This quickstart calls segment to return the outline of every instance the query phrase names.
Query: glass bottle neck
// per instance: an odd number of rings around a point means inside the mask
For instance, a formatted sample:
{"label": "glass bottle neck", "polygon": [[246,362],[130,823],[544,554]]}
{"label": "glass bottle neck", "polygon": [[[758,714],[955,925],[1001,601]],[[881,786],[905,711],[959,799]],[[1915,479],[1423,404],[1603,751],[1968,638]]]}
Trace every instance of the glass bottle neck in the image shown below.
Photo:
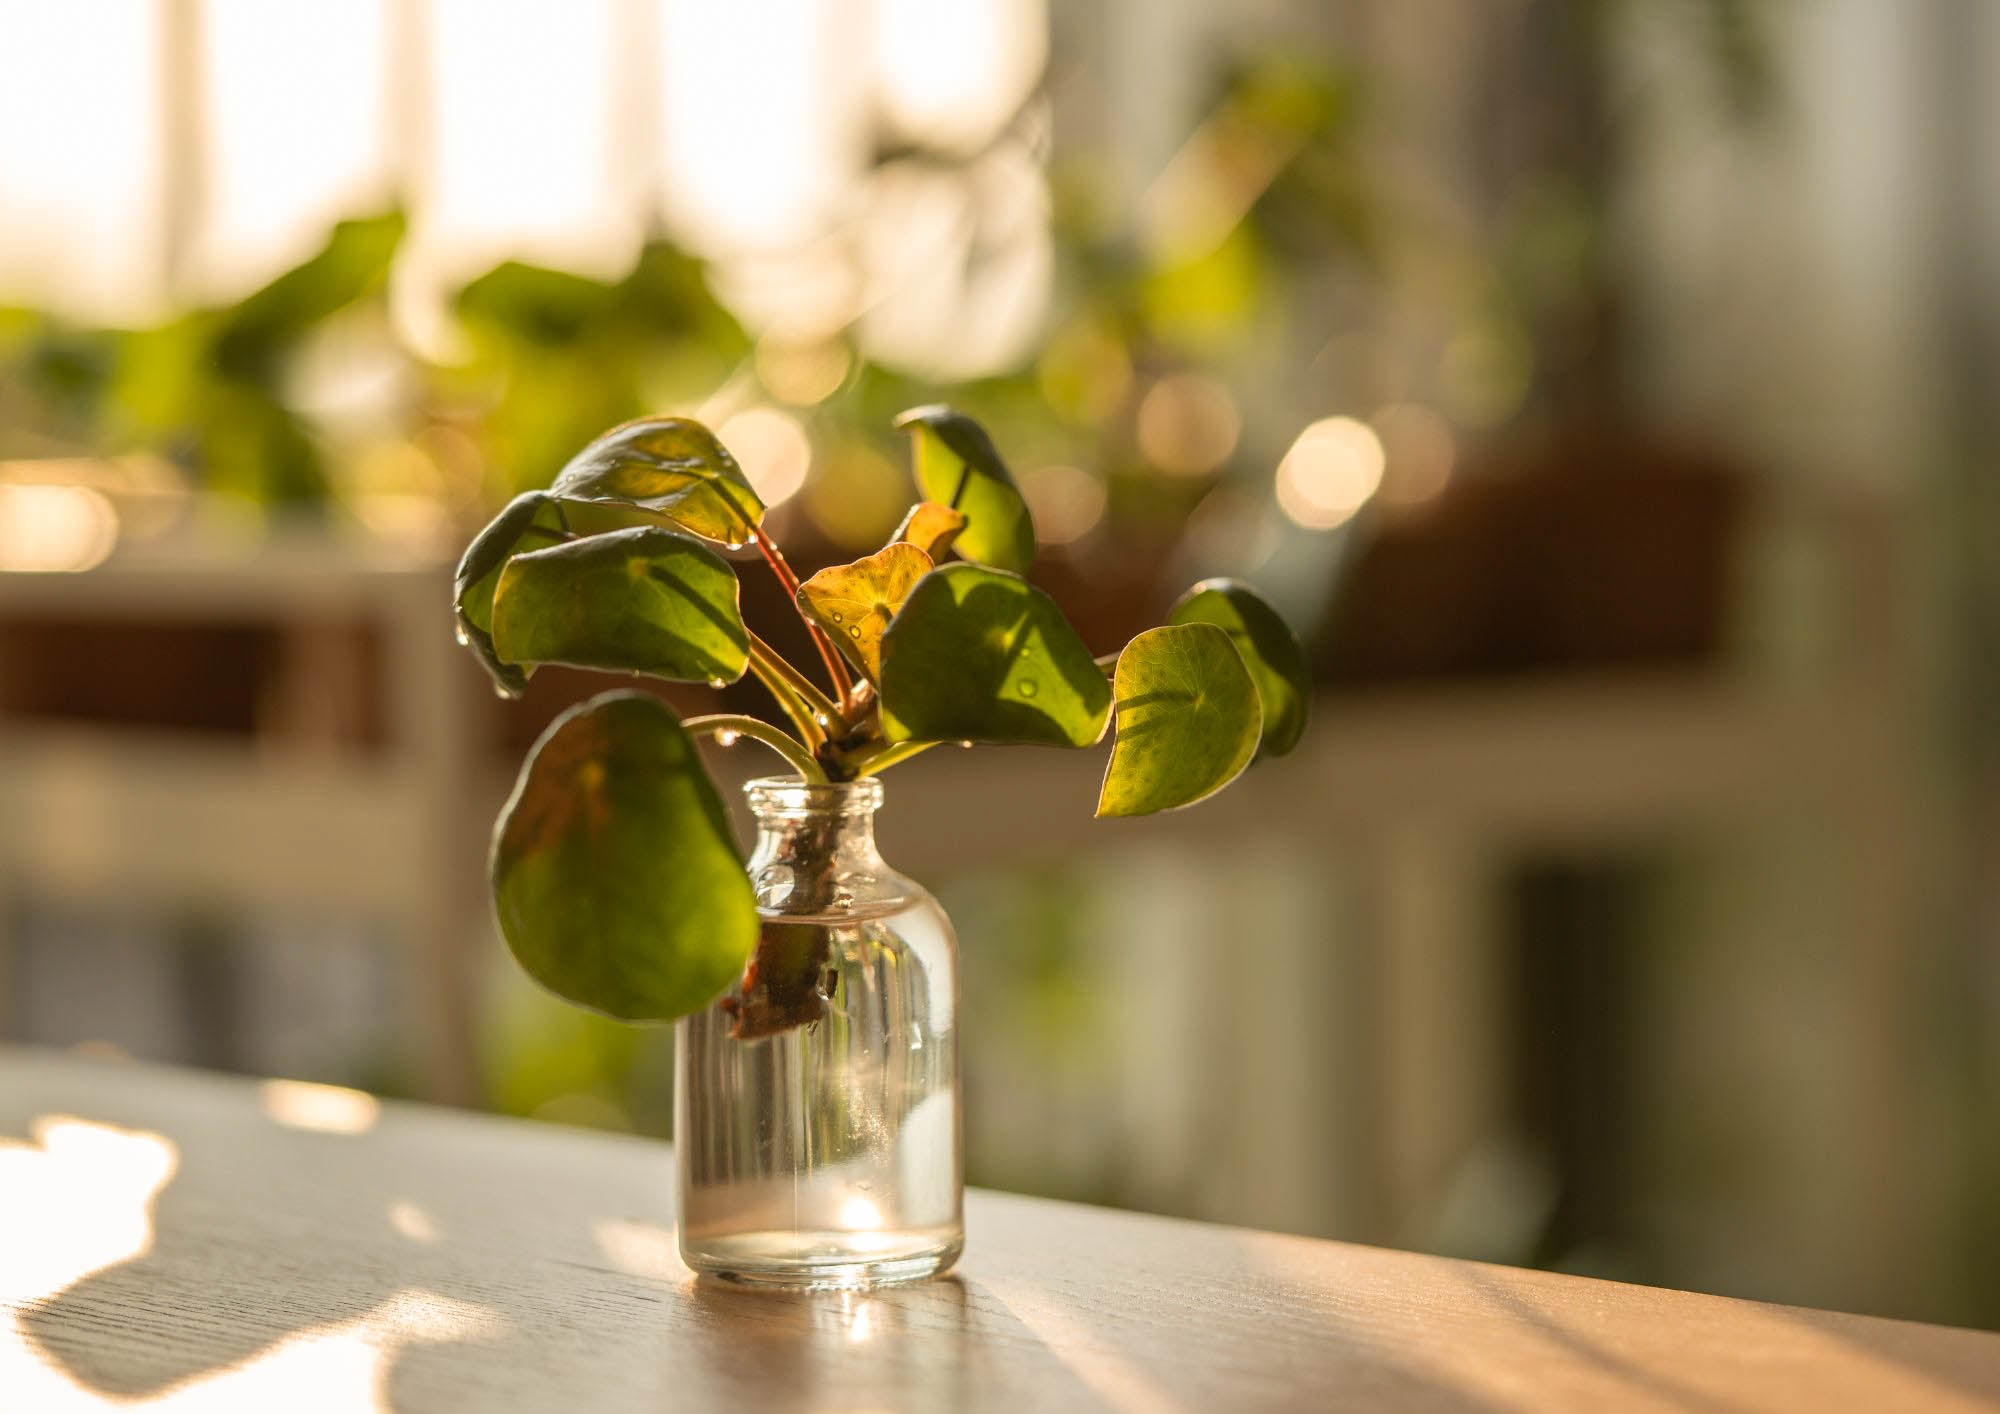
{"label": "glass bottle neck", "polygon": [[874,835],[874,816],[882,801],[882,784],[873,778],[833,784],[809,784],[787,778],[751,781],[745,789],[758,832],[748,867],[759,909],[767,914],[810,915],[844,912],[897,895],[902,881],[879,855]]}

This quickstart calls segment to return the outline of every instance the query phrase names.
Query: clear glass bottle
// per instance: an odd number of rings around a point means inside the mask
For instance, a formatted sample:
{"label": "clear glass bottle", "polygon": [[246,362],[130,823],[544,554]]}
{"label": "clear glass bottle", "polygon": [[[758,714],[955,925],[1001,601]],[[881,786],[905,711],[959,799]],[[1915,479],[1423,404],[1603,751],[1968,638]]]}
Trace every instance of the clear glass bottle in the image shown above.
{"label": "clear glass bottle", "polygon": [[824,1288],[863,1287],[933,1275],[949,1267],[962,1248],[962,1166],[956,1020],[956,946],[949,920],[928,892],[887,865],[876,849],[872,819],[883,798],[879,779],[810,786],[793,779],[754,780],[745,788],[759,833],[748,868],[765,926],[751,968],[726,997],[677,1025],[676,1132],[680,1181],[679,1243],[684,1260],[697,1272],[741,1281]]}

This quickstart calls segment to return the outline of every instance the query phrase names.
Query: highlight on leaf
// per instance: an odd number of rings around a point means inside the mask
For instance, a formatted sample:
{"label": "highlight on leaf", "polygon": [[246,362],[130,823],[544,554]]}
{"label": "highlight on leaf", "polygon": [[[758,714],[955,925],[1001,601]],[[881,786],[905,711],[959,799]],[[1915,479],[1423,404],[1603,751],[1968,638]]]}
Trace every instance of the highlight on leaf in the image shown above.
{"label": "highlight on leaf", "polygon": [[1033,562],[1036,542],[1032,518],[1023,497],[988,434],[978,423],[944,404],[913,408],[899,415],[894,424],[913,435],[916,480],[924,498],[963,513],[968,521],[956,540],[955,549],[963,558],[1005,570],[1024,572]]}
{"label": "highlight on leaf", "polygon": [[891,543],[908,543],[923,551],[933,562],[941,561],[966,525],[968,520],[964,514],[945,505],[930,501],[922,501],[912,506],[891,538]]}
{"label": "highlight on leaf", "polygon": [[881,641],[888,624],[921,579],[933,568],[931,557],[913,544],[895,542],[857,561],[819,571],[801,584],[797,597],[800,608],[826,631],[841,650],[871,681],[879,680],[881,669]]}
{"label": "highlight on leaf", "polygon": [[659,527],[641,527],[587,538],[513,556],[501,571],[493,603],[493,644],[502,661],[518,665],[550,663],[644,674],[677,681],[732,682],[746,671],[750,646],[738,605],[739,583],[728,564],[698,542]]}
{"label": "highlight on leaf", "polygon": [[702,1009],[728,988],[742,970],[759,936],[755,899],[719,800],[684,729],[668,706],[647,694],[623,689],[600,696],[561,715],[535,744],[495,830],[490,863],[496,918],[510,950],[526,972],[545,988],[578,1005],[627,1021],[667,1021]]}
{"label": "highlight on leaf", "polygon": [[1303,650],[1288,624],[1252,587],[1236,579],[1218,578],[1198,582],[1175,603],[1168,616],[1169,624],[1209,623],[1227,631],[1257,686],[1265,721],[1258,756],[1282,757],[1295,747],[1305,731],[1310,701],[1309,679]]}
{"label": "highlight on leaf", "polygon": [[686,417],[659,417],[628,423],[596,439],[561,469],[551,491],[563,501],[610,508],[627,523],[669,524],[706,539],[737,547],[749,541],[761,523],[765,508],[733,457],[709,429]]}
{"label": "highlight on leaf", "polygon": [[922,578],[883,636],[880,686],[883,734],[888,742],[949,740],[1084,747],[1099,741],[1110,716],[1111,690],[1091,653],[1047,594],[1018,576],[969,562],[944,565]]}
{"label": "highlight on leaf", "polygon": [[1257,687],[1228,634],[1211,623],[1160,627],[1137,635],[1120,654],[1115,672],[1116,736],[1096,812],[1099,817],[1140,815],[1192,805],[1219,790],[1247,768],[1255,754],[1264,722]]}

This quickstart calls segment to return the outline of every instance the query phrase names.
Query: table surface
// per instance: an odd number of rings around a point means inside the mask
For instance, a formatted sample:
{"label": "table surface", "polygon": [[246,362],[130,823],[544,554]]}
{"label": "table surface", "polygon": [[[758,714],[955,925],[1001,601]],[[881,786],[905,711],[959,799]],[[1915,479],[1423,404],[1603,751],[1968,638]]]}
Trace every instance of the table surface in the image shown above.
{"label": "table surface", "polygon": [[282,1410],[913,1409],[1211,1409],[1870,1411],[2000,1409],[2000,1335],[1745,1302],[978,1192],[968,1195],[969,1250],[950,1278],[868,1294],[774,1294],[695,1281],[674,1255],[670,1148],[651,1142],[373,1100],[356,1092],[282,1081],[254,1081],[0,1047],[0,1409]]}

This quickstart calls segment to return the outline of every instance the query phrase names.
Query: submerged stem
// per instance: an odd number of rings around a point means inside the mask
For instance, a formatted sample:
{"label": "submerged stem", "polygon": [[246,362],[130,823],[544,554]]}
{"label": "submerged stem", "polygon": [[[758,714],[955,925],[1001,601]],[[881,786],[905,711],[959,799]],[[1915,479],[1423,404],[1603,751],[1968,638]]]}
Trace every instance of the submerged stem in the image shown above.
{"label": "submerged stem", "polygon": [[720,739],[726,734],[755,740],[782,756],[808,783],[824,783],[827,778],[817,762],[802,745],[784,732],[756,718],[735,714],[712,714],[685,719],[681,726],[691,734],[708,734]]}

